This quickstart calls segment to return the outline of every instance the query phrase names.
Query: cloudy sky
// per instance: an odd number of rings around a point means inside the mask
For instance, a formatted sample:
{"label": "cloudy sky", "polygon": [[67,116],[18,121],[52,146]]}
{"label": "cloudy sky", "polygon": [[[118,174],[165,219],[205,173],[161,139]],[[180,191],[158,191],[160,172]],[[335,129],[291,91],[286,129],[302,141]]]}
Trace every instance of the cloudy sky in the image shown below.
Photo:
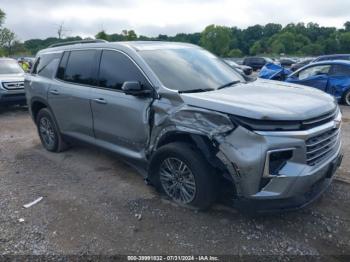
{"label": "cloudy sky", "polygon": [[345,21],[350,21],[350,0],[344,0],[237,0],[122,0],[58,0],[54,1],[44,0],[1,0],[0,7],[5,12],[7,16],[5,25],[14,31],[19,39],[24,40],[32,38],[43,38],[57,35],[57,28],[59,24],[63,23],[66,30],[64,35],[71,36],[79,35],[84,36],[92,36],[103,29],[108,33],[118,33],[125,29],[133,29],[139,34],[150,36],[161,34],[173,35],[179,32],[199,32],[208,24],[217,24],[244,28],[250,25],[259,24],[265,24],[271,22],[280,23],[284,25],[291,22],[308,22],[313,21],[325,26],[342,27]]}

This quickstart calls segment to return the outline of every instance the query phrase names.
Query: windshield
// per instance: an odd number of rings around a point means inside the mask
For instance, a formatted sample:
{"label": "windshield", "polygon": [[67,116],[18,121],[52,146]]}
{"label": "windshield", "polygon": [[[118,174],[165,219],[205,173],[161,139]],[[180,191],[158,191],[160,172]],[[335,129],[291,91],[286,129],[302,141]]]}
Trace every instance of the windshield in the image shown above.
{"label": "windshield", "polygon": [[23,73],[23,71],[21,67],[20,67],[16,61],[10,60],[0,60],[0,74],[18,74]]}
{"label": "windshield", "polygon": [[244,82],[244,79],[228,65],[212,54],[202,49],[189,47],[182,47],[180,48],[168,49],[146,50],[140,51],[140,54],[159,78],[163,85],[170,89],[184,92],[194,90],[214,90],[228,83],[239,81]]}

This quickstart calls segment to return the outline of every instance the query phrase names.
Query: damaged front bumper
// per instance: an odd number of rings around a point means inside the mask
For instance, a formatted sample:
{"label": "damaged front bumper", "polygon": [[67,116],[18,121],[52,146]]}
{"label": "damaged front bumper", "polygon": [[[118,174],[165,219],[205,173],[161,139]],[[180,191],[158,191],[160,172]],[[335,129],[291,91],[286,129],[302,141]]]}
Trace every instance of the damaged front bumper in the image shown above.
{"label": "damaged front bumper", "polygon": [[[332,121],[317,127],[308,130],[288,132],[254,132],[240,126],[226,137],[220,137],[218,158],[225,164],[233,179],[237,195],[234,203],[238,208],[257,211],[273,211],[300,208],[318,198],[331,182],[334,173],[341,162],[340,122],[341,114],[339,113],[338,117]],[[270,153],[275,151],[279,152],[288,151],[292,152],[280,166],[273,163],[273,170],[269,169]]]}
{"label": "damaged front bumper", "polygon": [[291,191],[290,196],[285,198],[267,197],[262,196],[262,192],[250,198],[245,198],[237,199],[234,203],[235,207],[244,210],[258,212],[274,212],[294,210],[304,208],[319,198],[327,189],[330,185],[333,179],[333,176],[340,165],[343,157],[340,153],[334,159],[315,172],[298,177],[295,181],[284,181],[285,184],[292,184],[295,189]]}

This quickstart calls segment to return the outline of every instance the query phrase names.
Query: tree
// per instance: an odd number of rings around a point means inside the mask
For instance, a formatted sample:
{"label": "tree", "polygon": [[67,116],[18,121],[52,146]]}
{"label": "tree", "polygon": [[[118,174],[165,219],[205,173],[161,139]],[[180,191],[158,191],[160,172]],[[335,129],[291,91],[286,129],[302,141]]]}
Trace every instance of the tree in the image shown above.
{"label": "tree", "polygon": [[[350,52],[350,21],[344,22],[344,28],[338,29],[334,27],[328,27],[320,26],[316,23],[290,23],[283,27],[279,24],[273,23],[269,23],[265,25],[253,25],[245,29],[241,29],[237,27],[229,27],[217,25],[208,25],[202,32],[190,33],[178,33],[174,36],[170,36],[165,34],[160,34],[156,37],[150,37],[143,35],[138,36],[134,30],[124,30],[119,33],[108,34],[102,30],[96,34],[95,38],[111,41],[141,40],[146,41],[150,40],[187,42],[199,45],[220,56],[230,56],[235,57],[247,55],[267,54],[279,54],[284,53],[290,55],[310,55],[329,54],[343,52]],[[0,47],[0,54],[11,53],[24,53],[24,48],[33,54],[46,47],[52,44],[67,41],[81,40],[82,38],[78,36],[74,37],[65,37],[62,33],[64,30],[63,22],[58,28],[57,37],[49,37],[45,39],[32,39],[25,41],[23,46],[17,42],[13,48],[13,41],[5,48],[4,43]],[[6,15],[0,9],[0,31]],[[6,28],[4,36],[9,36],[7,29]]]}
{"label": "tree", "polygon": [[231,49],[227,55],[229,57],[242,57],[243,55],[242,51],[239,49],[232,49],[232,51]]}
{"label": "tree", "polygon": [[256,41],[250,49],[249,52],[251,55],[255,55],[264,53],[264,51],[261,45],[261,42],[260,41]]}
{"label": "tree", "polygon": [[256,41],[260,40],[263,36],[263,30],[264,30],[263,26],[259,25],[253,25],[255,26],[250,26],[246,29],[242,31],[242,38],[241,45],[240,49],[244,52],[249,54],[250,48]]}
{"label": "tree", "polygon": [[350,21],[348,21],[344,23],[345,31],[350,32]]}
{"label": "tree", "polygon": [[279,33],[282,29],[282,25],[273,23],[269,23],[265,25],[263,29],[263,36],[266,37],[270,37],[274,35],[275,34]]}
{"label": "tree", "polygon": [[109,36],[105,33],[104,29],[103,31],[98,32],[95,36],[96,39],[100,39],[104,40],[109,41]]}
{"label": "tree", "polygon": [[4,12],[0,9],[0,27],[1,27],[5,19],[5,15],[6,16]]}
{"label": "tree", "polygon": [[136,40],[137,38],[137,36],[134,30],[123,30],[122,33],[125,37],[125,40],[130,41]]}
{"label": "tree", "polygon": [[157,38],[157,40],[162,41],[168,41],[169,40],[168,36],[163,34],[159,34]]}
{"label": "tree", "polygon": [[15,42],[15,36],[14,32],[13,32],[7,28],[4,28],[0,29],[0,47],[6,49],[9,57],[12,53],[11,51],[13,46]]}
{"label": "tree", "polygon": [[346,33],[341,33],[339,36],[339,44],[340,52],[346,53],[350,53],[350,32],[344,32]]}
{"label": "tree", "polygon": [[336,34],[333,34],[333,35],[323,41],[322,46],[323,44],[325,54],[333,54],[338,52],[339,50],[339,40],[338,42]]}
{"label": "tree", "polygon": [[201,34],[200,43],[203,47],[212,52],[220,56],[226,56],[230,49],[230,44],[232,39],[231,34],[230,28],[223,26],[210,25],[205,28],[205,29]]}
{"label": "tree", "polygon": [[323,48],[320,44],[312,43],[301,48],[301,52],[304,54],[314,56],[320,55],[324,53],[324,49]]}

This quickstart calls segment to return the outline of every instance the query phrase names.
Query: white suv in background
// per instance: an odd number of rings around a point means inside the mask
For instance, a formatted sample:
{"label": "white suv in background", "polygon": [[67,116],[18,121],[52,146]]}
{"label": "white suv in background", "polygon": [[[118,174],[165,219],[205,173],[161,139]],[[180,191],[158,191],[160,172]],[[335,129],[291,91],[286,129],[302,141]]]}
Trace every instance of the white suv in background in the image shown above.
{"label": "white suv in background", "polygon": [[25,104],[26,102],[24,88],[24,73],[23,69],[19,65],[16,60],[9,58],[0,58],[0,106],[4,105],[15,104]]}

